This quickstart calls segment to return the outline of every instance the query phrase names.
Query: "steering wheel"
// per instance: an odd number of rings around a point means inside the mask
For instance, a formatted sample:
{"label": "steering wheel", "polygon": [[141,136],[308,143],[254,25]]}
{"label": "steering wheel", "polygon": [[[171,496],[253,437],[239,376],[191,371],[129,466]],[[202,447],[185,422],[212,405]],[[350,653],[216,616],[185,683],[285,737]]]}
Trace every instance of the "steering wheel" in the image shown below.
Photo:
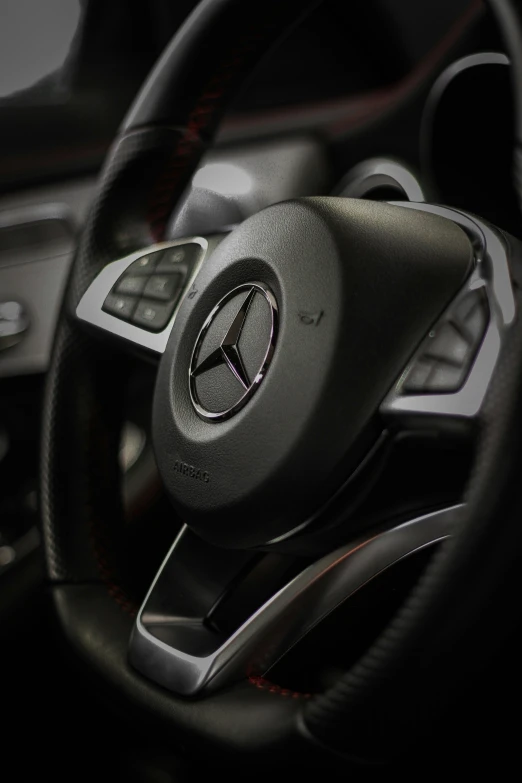
{"label": "steering wheel", "polygon": [[[362,760],[381,760],[406,754],[459,682],[471,649],[477,667],[490,651],[485,630],[504,577],[519,552],[522,360],[520,245],[517,240],[472,214],[431,204],[369,202],[335,197],[298,199],[266,208],[225,235],[168,239],[168,221],[233,96],[263,54],[319,3],[301,0],[203,0],[184,23],[150,75],[125,120],[104,165],[95,202],[80,239],[55,338],[45,402],[41,488],[46,563],[55,610],[69,642],[98,678],[145,716],[155,716],[180,744],[271,761],[339,754]],[[129,351],[159,360],[153,407],[153,440],[159,473],[183,525],[145,597],[140,584],[140,558],[131,554],[120,492],[119,444]],[[323,692],[305,693],[276,678],[277,663],[348,599],[399,561],[424,550],[434,551],[416,584],[383,632]],[[474,459],[464,504],[444,504],[408,518],[362,520],[355,510],[407,432],[440,440],[457,437],[473,447]],[[522,28],[515,2],[490,0],[511,58],[519,142],[522,137]],[[151,546],[143,530],[142,551]]]}

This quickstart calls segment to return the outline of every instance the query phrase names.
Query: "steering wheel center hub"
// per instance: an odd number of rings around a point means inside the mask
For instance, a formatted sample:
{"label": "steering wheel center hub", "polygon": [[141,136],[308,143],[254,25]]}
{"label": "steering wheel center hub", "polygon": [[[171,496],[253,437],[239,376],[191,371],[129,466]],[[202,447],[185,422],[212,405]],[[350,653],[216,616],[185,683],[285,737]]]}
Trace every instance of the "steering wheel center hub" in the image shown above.
{"label": "steering wheel center hub", "polygon": [[180,309],[159,371],[154,408],[154,438],[158,464],[163,480],[183,518],[205,539],[228,546],[256,546],[272,541],[303,524],[347,478],[381,430],[376,413],[380,403],[413,351],[462,283],[470,267],[471,245],[463,231],[449,220],[384,204],[342,199],[306,199],[276,205],[247,220],[220,244],[194,281],[195,296],[187,297]]}

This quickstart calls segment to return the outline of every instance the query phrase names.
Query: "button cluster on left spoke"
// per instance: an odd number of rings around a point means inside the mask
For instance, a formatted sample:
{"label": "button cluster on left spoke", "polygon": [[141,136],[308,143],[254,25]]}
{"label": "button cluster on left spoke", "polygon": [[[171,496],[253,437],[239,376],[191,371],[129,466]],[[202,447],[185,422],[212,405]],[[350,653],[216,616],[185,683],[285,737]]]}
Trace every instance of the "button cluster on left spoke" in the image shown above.
{"label": "button cluster on left spoke", "polygon": [[166,327],[177,305],[184,286],[202,248],[191,243],[145,254],[133,262],[118,279],[103,304],[103,310],[111,315],[152,332],[158,332]]}

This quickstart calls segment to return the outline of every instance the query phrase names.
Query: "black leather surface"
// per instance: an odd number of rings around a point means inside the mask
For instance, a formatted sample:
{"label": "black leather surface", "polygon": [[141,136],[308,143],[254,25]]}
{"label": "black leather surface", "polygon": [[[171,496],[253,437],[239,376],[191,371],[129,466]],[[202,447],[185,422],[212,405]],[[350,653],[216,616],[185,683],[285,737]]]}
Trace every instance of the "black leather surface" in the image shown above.
{"label": "black leather surface", "polygon": [[169,692],[140,676],[127,662],[127,643],[133,620],[112,601],[108,600],[105,586],[59,586],[53,588],[52,595],[58,616],[68,639],[76,652],[108,685],[119,706],[131,711],[128,717],[139,720],[155,720],[166,729],[174,747],[192,746],[192,750],[212,753],[212,749],[238,754],[252,754],[261,760],[268,754],[281,763],[282,757],[287,756],[289,761],[304,750],[305,743],[296,730],[296,716],[305,698],[259,688],[247,681],[200,700],[175,698]]}
{"label": "black leather surface", "polygon": [[[218,545],[236,547],[260,546],[301,526],[339,489],[383,430],[375,412],[399,373],[438,317],[459,290],[471,268],[472,246],[466,234],[454,223],[434,215],[370,201],[322,197],[279,203],[247,219],[219,245],[194,282],[200,294],[183,302],[158,371],[153,414],[154,445],[161,477],[181,517],[202,537]],[[240,413],[223,423],[201,421],[190,402],[187,382],[192,352],[200,327],[221,298],[235,287],[256,280],[269,286],[281,310],[281,338],[276,343],[273,360],[259,390]],[[203,486],[174,470],[176,461],[208,470],[210,481]],[[319,327],[306,328],[298,317],[299,311],[323,313]]]}
{"label": "black leather surface", "polygon": [[[117,553],[124,539],[124,527],[119,485],[118,451],[122,402],[125,396],[126,366],[124,358],[110,344],[96,339],[78,327],[74,315],[76,305],[87,287],[104,265],[134,248],[148,244],[152,241],[148,217],[150,191],[166,157],[172,155],[172,147],[180,137],[179,131],[172,129],[142,129],[116,142],[101,175],[98,194],[79,243],[55,337],[45,395],[41,470],[42,518],[49,576],[60,581],[90,579],[98,577],[101,561],[104,578],[114,586],[120,579]],[[132,225],[132,232],[122,230]]]}
{"label": "black leather surface", "polygon": [[[185,702],[145,681],[126,664],[126,647],[136,601],[131,566],[125,559],[125,529],[121,507],[117,461],[119,411],[125,390],[125,364],[111,348],[80,332],[69,313],[95,273],[115,256],[160,237],[172,206],[205,148],[229,98],[247,71],[279,33],[304,10],[303,3],[265,0],[206,0],[195,18],[183,28],[123,128],[123,137],[116,142],[104,171],[97,200],[81,240],[57,334],[47,388],[42,454],[42,509],[48,573],[60,622],[75,651],[117,692],[140,709],[139,719],[156,716],[177,729],[172,738],[194,739],[198,748],[204,738],[215,748],[258,752],[262,757],[276,749],[291,754],[301,747],[294,730],[301,703],[244,683],[200,702]],[[375,746],[390,727],[390,715],[382,708],[393,692],[404,700],[404,714],[408,714],[408,695],[415,691],[402,679],[424,642],[438,637],[445,647],[463,616],[471,623],[507,564],[508,555],[519,547],[520,495],[517,491],[519,478],[522,375],[522,330],[517,326],[489,398],[478,460],[470,489],[470,510],[462,533],[441,555],[392,626],[352,672],[327,694],[308,703],[305,714],[306,726],[318,737],[343,749],[371,737]],[[504,0],[489,0],[502,23],[508,45],[519,47],[512,53],[518,106],[522,92],[522,56],[519,31],[510,16],[515,5]],[[236,57],[239,30],[251,30]],[[219,88],[205,77],[219,72]],[[144,127],[165,120],[165,127]],[[206,30],[209,21],[216,22],[217,28]]]}
{"label": "black leather surface", "polygon": [[271,45],[288,34],[295,25],[323,0],[202,0],[174,37],[148,78],[122,125],[123,132],[151,124],[185,124],[187,117],[194,120],[194,97],[199,96],[198,110],[212,106],[214,110],[204,119],[204,125],[197,124],[209,140],[220,118],[217,107],[224,108],[224,99],[235,91],[260,58],[269,50]]}

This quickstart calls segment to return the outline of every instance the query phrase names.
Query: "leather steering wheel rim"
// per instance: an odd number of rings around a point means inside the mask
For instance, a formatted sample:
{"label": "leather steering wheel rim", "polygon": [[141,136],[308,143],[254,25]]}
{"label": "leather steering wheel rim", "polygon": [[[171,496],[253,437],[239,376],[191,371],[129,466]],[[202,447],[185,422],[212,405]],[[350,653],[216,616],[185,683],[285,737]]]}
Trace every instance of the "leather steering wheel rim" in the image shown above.
{"label": "leather steering wheel rim", "polygon": [[[168,217],[202,154],[209,146],[223,112],[242,81],[267,49],[318,3],[289,0],[203,0],[176,35],[135,101],[105,162],[94,206],[81,236],[56,334],[45,399],[42,457],[41,494],[46,564],[54,604],[63,629],[76,651],[119,692],[124,692],[131,702],[175,728],[180,743],[204,739],[218,749],[254,754],[293,754],[325,745],[355,756],[378,758],[403,751],[411,714],[418,718],[418,683],[437,660],[443,670],[442,659],[464,633],[462,617],[470,629],[497,588],[499,579],[520,544],[516,523],[522,500],[515,481],[521,444],[517,435],[522,413],[522,328],[515,324],[488,394],[481,422],[477,452],[458,535],[444,544],[391,624],[357,664],[327,693],[311,698],[247,681],[193,702],[177,698],[135,673],[126,662],[126,647],[137,603],[121,544],[126,535],[119,489],[118,455],[121,401],[125,391],[125,365],[119,353],[79,328],[72,314],[91,281],[110,260],[162,237]],[[522,143],[522,23],[515,2],[490,0],[511,57],[517,118],[517,143]],[[402,717],[391,730],[388,704],[394,703],[393,694],[401,694]],[[416,655],[421,647],[431,649],[431,660]]]}

